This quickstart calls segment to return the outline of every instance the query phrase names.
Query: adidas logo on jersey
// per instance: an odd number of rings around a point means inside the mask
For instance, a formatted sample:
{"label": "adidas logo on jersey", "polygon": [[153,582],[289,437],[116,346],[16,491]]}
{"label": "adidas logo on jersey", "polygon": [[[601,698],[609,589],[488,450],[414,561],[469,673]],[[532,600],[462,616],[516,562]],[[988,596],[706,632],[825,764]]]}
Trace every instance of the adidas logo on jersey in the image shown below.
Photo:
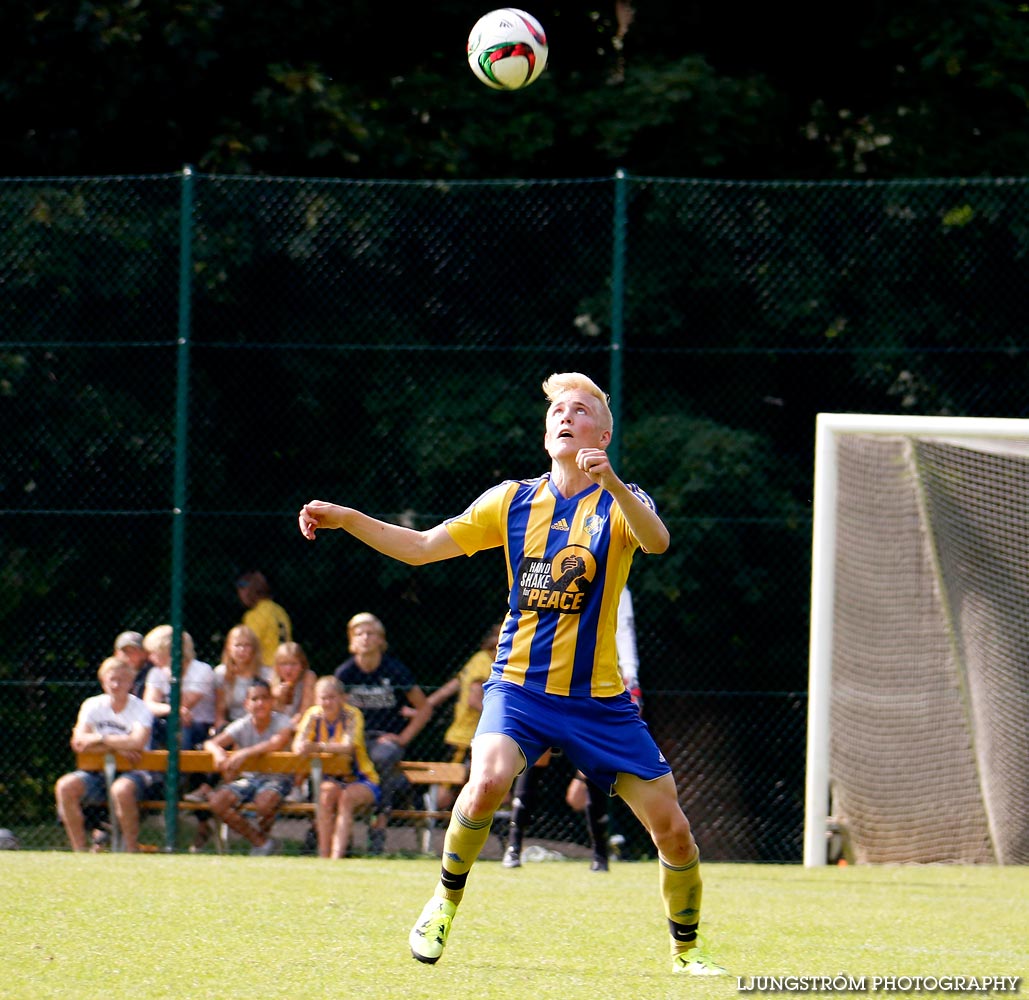
{"label": "adidas logo on jersey", "polygon": [[551,525],[551,530],[566,531],[570,531],[569,525],[565,518],[562,518]]}

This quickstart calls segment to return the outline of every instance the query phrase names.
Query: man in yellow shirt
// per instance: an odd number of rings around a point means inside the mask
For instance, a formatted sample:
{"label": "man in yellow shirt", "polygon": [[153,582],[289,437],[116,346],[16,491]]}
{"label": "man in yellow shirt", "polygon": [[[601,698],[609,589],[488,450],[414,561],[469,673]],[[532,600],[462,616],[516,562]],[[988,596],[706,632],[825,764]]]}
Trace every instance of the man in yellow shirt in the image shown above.
{"label": "man in yellow shirt", "polygon": [[242,604],[248,609],[243,615],[242,622],[254,631],[259,640],[263,665],[273,664],[277,647],[282,643],[292,641],[292,627],[290,617],[283,608],[272,600],[268,582],[262,571],[252,570],[241,575],[236,582],[237,593]]}

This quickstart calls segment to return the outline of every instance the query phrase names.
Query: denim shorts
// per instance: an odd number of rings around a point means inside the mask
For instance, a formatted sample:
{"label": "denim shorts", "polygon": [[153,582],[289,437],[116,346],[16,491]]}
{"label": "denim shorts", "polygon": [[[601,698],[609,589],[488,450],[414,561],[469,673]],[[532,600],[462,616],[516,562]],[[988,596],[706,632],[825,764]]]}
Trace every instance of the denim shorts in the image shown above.
{"label": "denim shorts", "polygon": [[671,769],[627,692],[608,698],[551,695],[492,677],[484,686],[483,709],[475,735],[501,733],[513,739],[531,766],[548,747],[560,748],[578,769],[603,790],[611,794],[617,775],[624,772],[649,781],[670,773]]}
{"label": "denim shorts", "polygon": [[257,795],[265,791],[273,791],[283,799],[288,795],[293,786],[293,776],[289,774],[277,775],[255,773],[243,776],[231,782],[229,786],[241,803],[248,803],[254,800]]}
{"label": "denim shorts", "polygon": [[[85,792],[82,798],[81,803],[89,805],[101,805],[107,803],[108,795],[104,773],[78,770],[72,773],[85,785]],[[139,770],[118,773],[118,778],[128,778],[135,786],[137,801],[141,801],[149,795],[154,783],[154,776],[151,772]]]}

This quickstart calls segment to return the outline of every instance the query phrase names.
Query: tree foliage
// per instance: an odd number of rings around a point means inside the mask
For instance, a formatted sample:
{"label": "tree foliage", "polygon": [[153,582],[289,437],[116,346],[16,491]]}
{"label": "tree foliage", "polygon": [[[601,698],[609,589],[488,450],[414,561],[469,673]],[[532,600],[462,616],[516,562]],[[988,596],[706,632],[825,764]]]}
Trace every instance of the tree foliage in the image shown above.
{"label": "tree foliage", "polygon": [[436,3],[298,0],[264,4],[243,0],[45,0],[5,4],[0,19],[4,50],[0,108],[6,127],[0,149],[8,174],[43,175],[168,172],[188,162],[208,171],[303,176],[388,177],[555,177],[608,175],[620,166],[638,175],[801,178],[1019,174],[1029,160],[1029,16],[1025,5],[998,0],[954,0],[942,11],[917,0],[867,4],[841,15],[809,1],[782,6],[730,5],[669,0],[548,3],[532,8],[548,31],[552,58],[543,79],[522,93],[498,94],[476,83],[464,61],[464,43],[475,12],[453,0]]}

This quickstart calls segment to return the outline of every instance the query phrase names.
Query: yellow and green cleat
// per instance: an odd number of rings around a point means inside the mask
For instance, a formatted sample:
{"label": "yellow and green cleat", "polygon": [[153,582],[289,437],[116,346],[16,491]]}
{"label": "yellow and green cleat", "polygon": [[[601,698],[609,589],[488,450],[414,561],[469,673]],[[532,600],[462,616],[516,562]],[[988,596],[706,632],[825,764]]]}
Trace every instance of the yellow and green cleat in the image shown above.
{"label": "yellow and green cleat", "polygon": [[453,902],[434,896],[425,906],[409,935],[409,943],[413,957],[418,961],[429,964],[435,964],[441,956],[446,943],[457,907]]}
{"label": "yellow and green cleat", "polygon": [[695,976],[721,976],[727,974],[727,970],[715,962],[707,952],[699,946],[678,954],[673,959],[673,973]]}

